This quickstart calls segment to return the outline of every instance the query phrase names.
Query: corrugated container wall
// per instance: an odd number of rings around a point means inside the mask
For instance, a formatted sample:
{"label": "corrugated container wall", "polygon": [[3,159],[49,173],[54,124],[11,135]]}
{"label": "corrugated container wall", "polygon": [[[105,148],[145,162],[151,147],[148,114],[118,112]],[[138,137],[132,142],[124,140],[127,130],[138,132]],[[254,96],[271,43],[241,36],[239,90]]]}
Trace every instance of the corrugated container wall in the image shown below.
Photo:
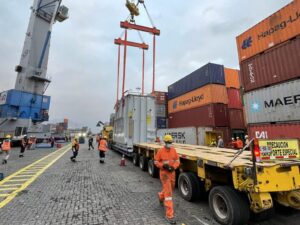
{"label": "corrugated container wall", "polygon": [[300,0],[294,0],[286,6],[281,9],[259,23],[242,34],[237,37],[237,43],[239,58],[240,62],[260,53],[274,46],[284,42],[300,34]]}
{"label": "corrugated container wall", "polygon": [[228,113],[228,109],[227,105],[223,104],[211,104],[196,108],[195,108],[188,110],[182,111],[175,113],[169,113],[169,128],[187,127],[192,126],[210,126],[214,127],[221,126],[228,126],[229,124]]}
{"label": "corrugated container wall", "polygon": [[210,63],[209,63],[195,71],[178,81],[174,83],[168,87],[168,99],[170,100],[189,92],[204,86],[208,84],[220,84],[224,85],[225,83],[224,70],[224,66],[216,64]]}
{"label": "corrugated container wall", "polygon": [[241,109],[243,108],[242,103],[242,99],[241,94],[239,89],[229,88],[227,89],[228,101],[228,108],[233,109]]}
{"label": "corrugated container wall", "polygon": [[248,134],[249,134],[251,138],[270,139],[283,138],[281,139],[287,138],[291,138],[300,139],[300,123],[299,122],[297,123],[289,124],[291,123],[278,124],[269,124],[249,125],[248,128]]}
{"label": "corrugated container wall", "polygon": [[245,125],[243,113],[243,110],[239,109],[229,109],[229,118],[230,128],[233,129],[244,129],[246,128]]}
{"label": "corrugated container wall", "polygon": [[269,50],[264,53],[251,58],[241,63],[241,78],[243,87],[245,92],[246,92],[266,86],[271,85],[300,77],[300,36],[298,38],[288,41],[281,45],[275,47]]}
{"label": "corrugated container wall", "polygon": [[241,85],[240,83],[239,70],[227,68],[224,68],[225,78],[225,84],[227,88],[233,88],[240,89]]}
{"label": "corrugated container wall", "polygon": [[223,85],[211,84],[198,89],[171,100],[169,101],[168,102],[168,113],[173,113],[194,108],[201,107],[201,106],[213,103],[219,103],[228,104],[228,100],[226,87]]}
{"label": "corrugated container wall", "polygon": [[161,129],[157,130],[157,137],[159,137],[162,142],[164,136],[167,135],[171,135],[173,138],[174,143],[187,144],[197,145],[198,144],[197,137],[197,131],[196,127],[186,127],[182,128],[165,129]]}
{"label": "corrugated container wall", "polygon": [[246,114],[246,119],[248,123],[258,123],[275,122],[298,121],[300,120],[300,79],[288,82],[261,89],[244,94],[244,99]]}

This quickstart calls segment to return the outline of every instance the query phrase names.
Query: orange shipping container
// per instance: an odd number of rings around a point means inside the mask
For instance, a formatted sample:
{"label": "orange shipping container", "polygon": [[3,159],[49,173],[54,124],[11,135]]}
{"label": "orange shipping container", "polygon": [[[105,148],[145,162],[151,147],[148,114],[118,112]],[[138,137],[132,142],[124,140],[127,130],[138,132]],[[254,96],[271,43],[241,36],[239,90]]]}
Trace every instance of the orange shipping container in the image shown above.
{"label": "orange shipping container", "polygon": [[237,43],[239,58],[240,62],[244,60],[260,53],[274,46],[284,42],[300,34],[300,0],[294,0],[286,6],[262,21],[242,34],[237,37]]}
{"label": "orange shipping container", "polygon": [[226,87],[223,85],[210,84],[212,85],[207,85],[178,97],[169,101],[168,102],[168,113],[173,113],[198,107],[213,103],[219,103],[228,104],[228,99]]}
{"label": "orange shipping container", "polygon": [[227,88],[233,88],[240,89],[240,83],[239,74],[239,70],[227,68],[224,68],[225,76],[225,83]]}

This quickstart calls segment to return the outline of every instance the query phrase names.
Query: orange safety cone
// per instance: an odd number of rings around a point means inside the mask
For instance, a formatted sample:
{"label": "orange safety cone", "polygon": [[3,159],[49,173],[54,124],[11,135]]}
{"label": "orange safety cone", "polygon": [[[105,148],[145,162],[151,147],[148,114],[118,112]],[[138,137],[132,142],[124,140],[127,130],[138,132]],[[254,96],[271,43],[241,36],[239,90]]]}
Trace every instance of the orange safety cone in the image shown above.
{"label": "orange safety cone", "polygon": [[120,162],[120,166],[126,166],[125,161],[125,156],[123,154]]}

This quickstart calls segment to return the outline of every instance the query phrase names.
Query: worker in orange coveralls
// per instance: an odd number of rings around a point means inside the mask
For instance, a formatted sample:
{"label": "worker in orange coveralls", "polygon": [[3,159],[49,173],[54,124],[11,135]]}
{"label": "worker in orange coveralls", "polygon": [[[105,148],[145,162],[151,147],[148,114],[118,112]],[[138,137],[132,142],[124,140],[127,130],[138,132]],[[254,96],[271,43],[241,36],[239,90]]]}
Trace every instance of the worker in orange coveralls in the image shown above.
{"label": "worker in orange coveralls", "polygon": [[170,224],[176,224],[174,217],[174,213],[172,195],[173,189],[175,188],[175,184],[176,176],[175,171],[180,165],[179,157],[175,149],[171,146],[173,139],[171,135],[165,135],[164,140],[165,146],[159,150],[155,156],[154,161],[155,165],[160,169],[160,178],[162,185],[163,191],[158,193],[159,200],[162,205],[163,202],[165,207],[166,213],[166,218]]}
{"label": "worker in orange coveralls", "polygon": [[236,144],[238,149],[243,149],[244,145],[242,140],[238,137],[236,139]]}

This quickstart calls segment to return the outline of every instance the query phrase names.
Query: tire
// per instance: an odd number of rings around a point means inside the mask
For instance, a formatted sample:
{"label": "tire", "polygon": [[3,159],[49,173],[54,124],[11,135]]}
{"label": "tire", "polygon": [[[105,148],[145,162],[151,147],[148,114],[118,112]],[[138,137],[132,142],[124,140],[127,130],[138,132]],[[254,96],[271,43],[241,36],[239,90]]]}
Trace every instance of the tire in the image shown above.
{"label": "tire", "polygon": [[158,177],[159,172],[158,168],[154,165],[154,161],[153,160],[149,160],[148,163],[148,172],[151,177],[156,178]]}
{"label": "tire", "polygon": [[215,220],[224,225],[244,225],[249,221],[250,213],[249,205],[240,194],[229,186],[217,186],[212,189],[209,194],[209,206]]}
{"label": "tire", "polygon": [[187,172],[180,174],[178,180],[178,188],[181,196],[186,200],[192,202],[190,201],[195,201],[199,199],[204,193],[204,185],[202,189],[201,185],[202,186],[199,179],[195,173]]}
{"label": "tire", "polygon": [[142,171],[146,171],[148,167],[147,166],[147,158],[146,157],[141,155],[139,158],[139,166]]}
{"label": "tire", "polygon": [[133,153],[133,163],[135,166],[139,166],[139,155],[137,153]]}

